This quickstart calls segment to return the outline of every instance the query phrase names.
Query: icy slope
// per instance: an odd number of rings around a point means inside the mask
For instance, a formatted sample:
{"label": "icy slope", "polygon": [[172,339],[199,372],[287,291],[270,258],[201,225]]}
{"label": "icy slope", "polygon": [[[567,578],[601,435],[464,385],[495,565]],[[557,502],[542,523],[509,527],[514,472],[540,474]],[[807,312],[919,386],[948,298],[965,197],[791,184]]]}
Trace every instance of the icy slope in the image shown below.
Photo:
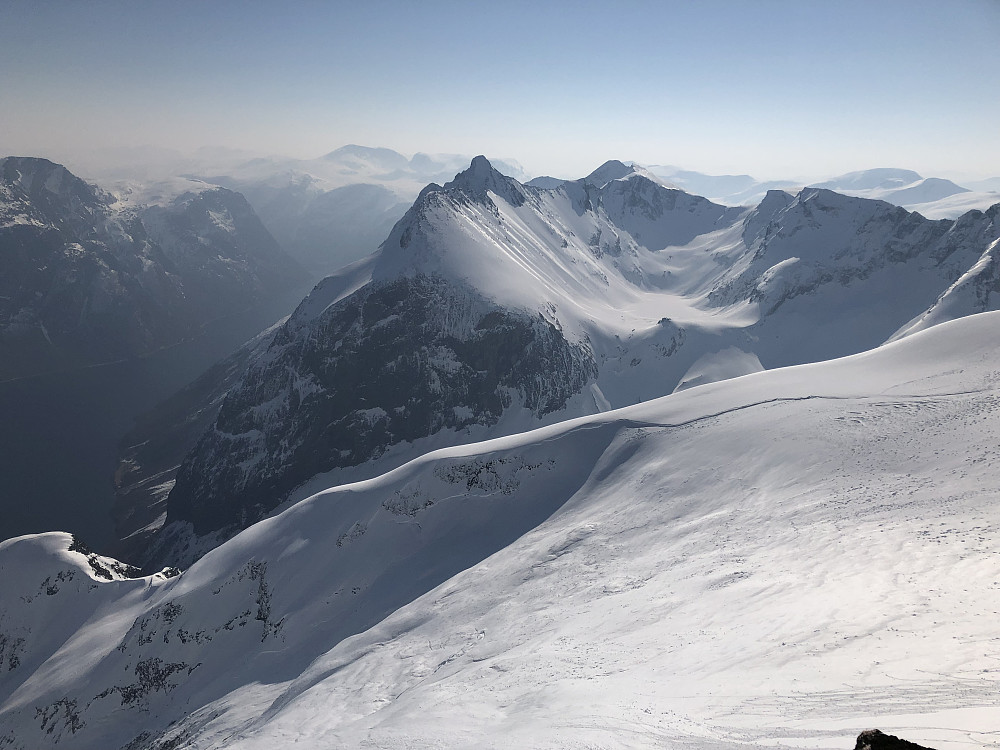
{"label": "icy slope", "polygon": [[[10,747],[276,747],[299,742],[312,747],[664,747],[847,747],[861,727],[876,726],[938,748],[1000,747],[1000,722],[995,711],[1000,524],[997,434],[1000,429],[1000,315],[992,313],[946,323],[869,353],[697,387],[648,403],[477,445],[440,450],[380,478],[322,493],[244,531],[178,577],[99,582],[63,536],[26,537],[0,544],[0,628],[5,644],[16,643],[17,663],[0,673],[0,735]],[[70,581],[49,594],[45,582]]]}

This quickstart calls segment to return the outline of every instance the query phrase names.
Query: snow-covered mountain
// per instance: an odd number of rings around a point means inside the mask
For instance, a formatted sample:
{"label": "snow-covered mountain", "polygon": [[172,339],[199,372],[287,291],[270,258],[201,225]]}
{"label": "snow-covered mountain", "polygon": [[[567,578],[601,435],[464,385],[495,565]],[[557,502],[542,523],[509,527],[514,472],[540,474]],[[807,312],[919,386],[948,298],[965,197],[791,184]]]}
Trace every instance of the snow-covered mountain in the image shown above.
{"label": "snow-covered mountain", "polygon": [[160,204],[139,203],[131,196],[115,196],[85,183],[61,166],[40,158],[8,157],[0,162],[0,378],[59,367],[107,361],[140,354],[178,341],[194,332],[205,320],[242,309],[303,279],[302,269],[277,246],[242,195],[223,189],[190,184]]}
{"label": "snow-covered mountain", "polygon": [[[167,523],[150,560],[183,566],[236,530],[262,518],[287,499],[300,499],[328,485],[371,477],[433,448],[490,437],[656,398],[687,387],[759,370],[847,355],[877,346],[925,314],[952,284],[983,263],[1000,234],[997,210],[970,213],[957,221],[931,221],[888,204],[809,188],[794,196],[774,190],[754,209],[728,208],[663,185],[643,171],[611,161],[583,179],[548,190],[523,186],[479,157],[450,183],[426,188],[374,256],[325,280],[306,299],[224,401],[217,419],[181,464],[167,502]],[[987,293],[961,309],[963,314],[998,308]]]}
{"label": "snow-covered mountain", "polygon": [[[972,194],[971,190],[946,179],[930,177],[926,178],[911,170],[888,168],[877,168],[849,173],[811,185],[858,197],[863,197],[882,200],[913,210],[918,205],[935,203],[963,194]],[[982,194],[967,197],[982,201]],[[992,205],[996,199],[984,206]]]}
{"label": "snow-covered mountain", "polygon": [[838,191],[859,191],[868,190],[891,191],[901,189],[922,179],[921,175],[912,170],[893,168],[876,168],[847,173],[813,186]]}
{"label": "snow-covered mountain", "polygon": [[[532,190],[501,174],[481,157],[451,183],[427,188],[373,258],[324,281],[300,307],[224,404],[218,420],[182,465],[168,503],[168,522],[191,523],[199,536],[257,520],[305,481],[322,472],[362,465],[367,475],[433,445],[501,433],[662,394],[662,382],[646,394],[633,388],[642,379],[666,377],[657,363],[678,348],[680,328],[662,320],[666,308],[621,313],[620,304],[644,305],[639,252],[662,278],[664,262],[616,227],[612,215],[651,245],[683,244],[727,222],[740,213],[659,185],[619,163],[605,165],[593,177],[556,192]],[[655,329],[643,344],[652,356],[644,368],[625,342],[637,325]],[[610,402],[602,387],[614,390]]]}
{"label": "snow-covered mountain", "polygon": [[[896,333],[893,339],[902,337],[952,319],[1000,307],[997,296],[1000,290],[1000,240],[994,240],[977,262],[942,293],[932,306]],[[986,212],[995,222],[1000,206],[995,206]]]}
{"label": "snow-covered mountain", "polygon": [[140,578],[57,533],[0,542],[0,736],[6,748],[124,748],[404,747],[845,748],[864,727],[877,726],[929,746],[965,750],[998,746],[996,606],[1000,536],[998,429],[1000,313],[955,320],[848,359],[757,373],[486,443],[438,450],[374,480],[330,489],[249,528],[186,569]]}

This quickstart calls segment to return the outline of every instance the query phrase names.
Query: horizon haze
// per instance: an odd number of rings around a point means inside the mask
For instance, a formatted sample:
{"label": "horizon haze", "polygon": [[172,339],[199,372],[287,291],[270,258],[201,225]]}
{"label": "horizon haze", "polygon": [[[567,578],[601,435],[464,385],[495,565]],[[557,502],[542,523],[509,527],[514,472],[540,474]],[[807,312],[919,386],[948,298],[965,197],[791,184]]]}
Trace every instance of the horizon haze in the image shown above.
{"label": "horizon haze", "polygon": [[130,5],[116,2],[7,3],[0,11],[0,22],[7,32],[0,53],[0,153],[41,156],[73,165],[112,149],[193,151],[206,145],[310,159],[352,142],[405,152],[480,153],[518,160],[532,176],[581,177],[608,158],[680,167],[715,174],[750,174],[759,179],[814,179],[875,167],[902,167],[937,176],[972,180],[1000,176],[1000,153],[989,145],[995,140],[1000,101],[983,94],[983,79],[999,68],[1000,5],[989,0],[798,3],[780,0],[752,4],[717,0],[701,3],[547,3],[540,7],[516,1],[488,7],[442,2],[418,6],[392,1],[374,7],[306,2],[287,9],[264,1]]}

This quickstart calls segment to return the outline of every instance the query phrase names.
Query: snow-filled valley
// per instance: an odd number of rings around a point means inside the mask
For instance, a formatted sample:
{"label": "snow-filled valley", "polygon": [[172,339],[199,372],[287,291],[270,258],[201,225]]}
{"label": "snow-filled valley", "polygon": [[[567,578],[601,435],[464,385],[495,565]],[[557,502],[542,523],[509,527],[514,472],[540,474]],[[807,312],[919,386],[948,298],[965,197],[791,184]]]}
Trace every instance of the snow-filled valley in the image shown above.
{"label": "snow-filled valley", "polygon": [[106,560],[71,551],[66,534],[25,537],[0,544],[3,662],[0,734],[8,747],[306,747],[846,747],[861,728],[876,726],[943,749],[999,746],[997,605],[1000,587],[997,432],[1000,403],[1000,314],[988,313],[960,319],[847,359],[757,373],[492,442],[437,451],[380,478],[323,492],[241,533],[178,575],[122,580]]}

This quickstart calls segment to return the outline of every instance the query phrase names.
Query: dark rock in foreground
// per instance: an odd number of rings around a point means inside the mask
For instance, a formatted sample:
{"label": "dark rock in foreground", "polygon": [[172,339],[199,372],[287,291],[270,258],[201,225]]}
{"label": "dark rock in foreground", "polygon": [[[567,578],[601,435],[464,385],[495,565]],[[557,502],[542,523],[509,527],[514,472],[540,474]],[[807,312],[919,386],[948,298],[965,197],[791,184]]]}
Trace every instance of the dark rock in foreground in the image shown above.
{"label": "dark rock in foreground", "polygon": [[862,731],[857,739],[855,750],[933,750],[933,749],[904,740],[892,735],[888,735],[876,729]]}

